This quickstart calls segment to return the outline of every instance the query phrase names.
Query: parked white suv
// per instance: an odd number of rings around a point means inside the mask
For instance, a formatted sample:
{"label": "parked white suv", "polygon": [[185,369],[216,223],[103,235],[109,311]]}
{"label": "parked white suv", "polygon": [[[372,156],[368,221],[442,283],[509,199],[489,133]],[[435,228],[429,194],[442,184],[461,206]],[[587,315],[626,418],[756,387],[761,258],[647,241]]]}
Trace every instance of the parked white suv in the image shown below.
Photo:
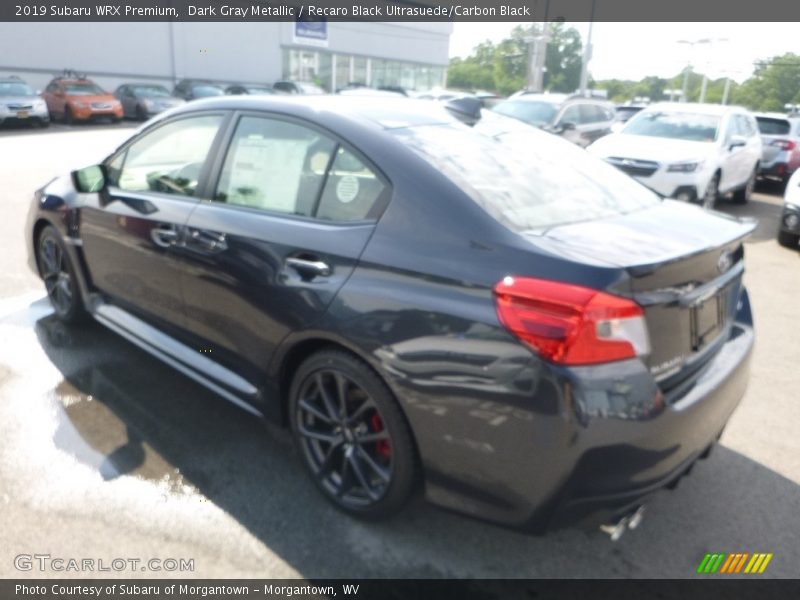
{"label": "parked white suv", "polygon": [[762,143],[754,117],[744,108],[717,105],[682,103],[660,103],[648,107],[632,118],[621,131],[605,137],[590,145],[588,151],[613,164],[662,196],[698,203],[711,209],[720,195],[732,192],[734,201],[744,203],[749,200],[754,187],[762,152]]}

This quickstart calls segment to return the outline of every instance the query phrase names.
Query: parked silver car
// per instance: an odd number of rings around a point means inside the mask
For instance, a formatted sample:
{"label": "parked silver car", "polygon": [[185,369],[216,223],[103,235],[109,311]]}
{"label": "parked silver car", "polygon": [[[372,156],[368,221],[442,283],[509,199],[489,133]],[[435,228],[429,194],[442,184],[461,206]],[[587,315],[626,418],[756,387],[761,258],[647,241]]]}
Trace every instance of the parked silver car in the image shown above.
{"label": "parked silver car", "polygon": [[759,176],[772,179],[776,179],[784,183],[788,181],[794,172],[800,168],[800,115],[788,117],[779,113],[760,113],[755,116],[762,139],[763,145]]}
{"label": "parked silver car", "polygon": [[49,112],[45,101],[29,86],[21,79],[15,76],[5,77],[0,77],[0,124],[9,123],[34,123],[44,127],[48,126],[50,122]]}

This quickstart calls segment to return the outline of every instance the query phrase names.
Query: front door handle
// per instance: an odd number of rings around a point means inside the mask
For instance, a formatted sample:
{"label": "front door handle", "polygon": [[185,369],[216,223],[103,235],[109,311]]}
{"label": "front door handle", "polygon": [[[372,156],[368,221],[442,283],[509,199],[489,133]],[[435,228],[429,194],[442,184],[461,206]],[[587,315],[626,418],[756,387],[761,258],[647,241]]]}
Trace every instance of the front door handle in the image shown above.
{"label": "front door handle", "polygon": [[285,260],[286,265],[292,268],[302,275],[322,276],[326,277],[330,275],[332,271],[329,265],[323,261],[311,259],[306,259],[295,257],[290,257]]}
{"label": "front door handle", "polygon": [[155,227],[151,230],[151,238],[155,244],[163,248],[167,248],[176,245],[179,238],[179,234],[177,230],[173,225],[166,224],[162,224]]}

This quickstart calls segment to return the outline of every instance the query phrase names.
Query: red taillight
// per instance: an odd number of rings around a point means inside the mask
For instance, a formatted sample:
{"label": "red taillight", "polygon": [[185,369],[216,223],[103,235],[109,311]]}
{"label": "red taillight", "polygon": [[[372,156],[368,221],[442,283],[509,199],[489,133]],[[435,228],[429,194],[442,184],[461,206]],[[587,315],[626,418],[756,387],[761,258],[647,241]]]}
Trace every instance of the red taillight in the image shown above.
{"label": "red taillight", "polygon": [[498,316],[502,324],[515,336],[530,346],[544,358],[556,363],[570,365],[593,364],[633,358],[649,352],[649,342],[642,308],[631,300],[586,287],[547,280],[523,277],[506,277],[494,287]]}
{"label": "red taillight", "polygon": [[779,147],[782,151],[790,151],[795,149],[797,145],[796,142],[789,140],[783,140],[778,139],[770,141],[770,145]]}

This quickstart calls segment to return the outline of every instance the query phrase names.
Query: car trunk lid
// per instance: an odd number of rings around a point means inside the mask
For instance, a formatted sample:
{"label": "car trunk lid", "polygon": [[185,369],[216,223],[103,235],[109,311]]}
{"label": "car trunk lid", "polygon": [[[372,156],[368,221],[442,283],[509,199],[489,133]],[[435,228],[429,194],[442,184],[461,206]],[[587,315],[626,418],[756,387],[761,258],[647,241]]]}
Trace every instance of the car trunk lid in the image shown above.
{"label": "car trunk lid", "polygon": [[556,226],[528,237],[535,243],[566,258],[610,265],[624,269],[628,276],[627,290],[616,289],[611,291],[631,295],[644,309],[652,349],[645,363],[664,389],[674,387],[717,349],[734,316],[743,272],[743,239],[751,233],[756,224],[674,201],[665,201],[655,207],[605,219]]}

